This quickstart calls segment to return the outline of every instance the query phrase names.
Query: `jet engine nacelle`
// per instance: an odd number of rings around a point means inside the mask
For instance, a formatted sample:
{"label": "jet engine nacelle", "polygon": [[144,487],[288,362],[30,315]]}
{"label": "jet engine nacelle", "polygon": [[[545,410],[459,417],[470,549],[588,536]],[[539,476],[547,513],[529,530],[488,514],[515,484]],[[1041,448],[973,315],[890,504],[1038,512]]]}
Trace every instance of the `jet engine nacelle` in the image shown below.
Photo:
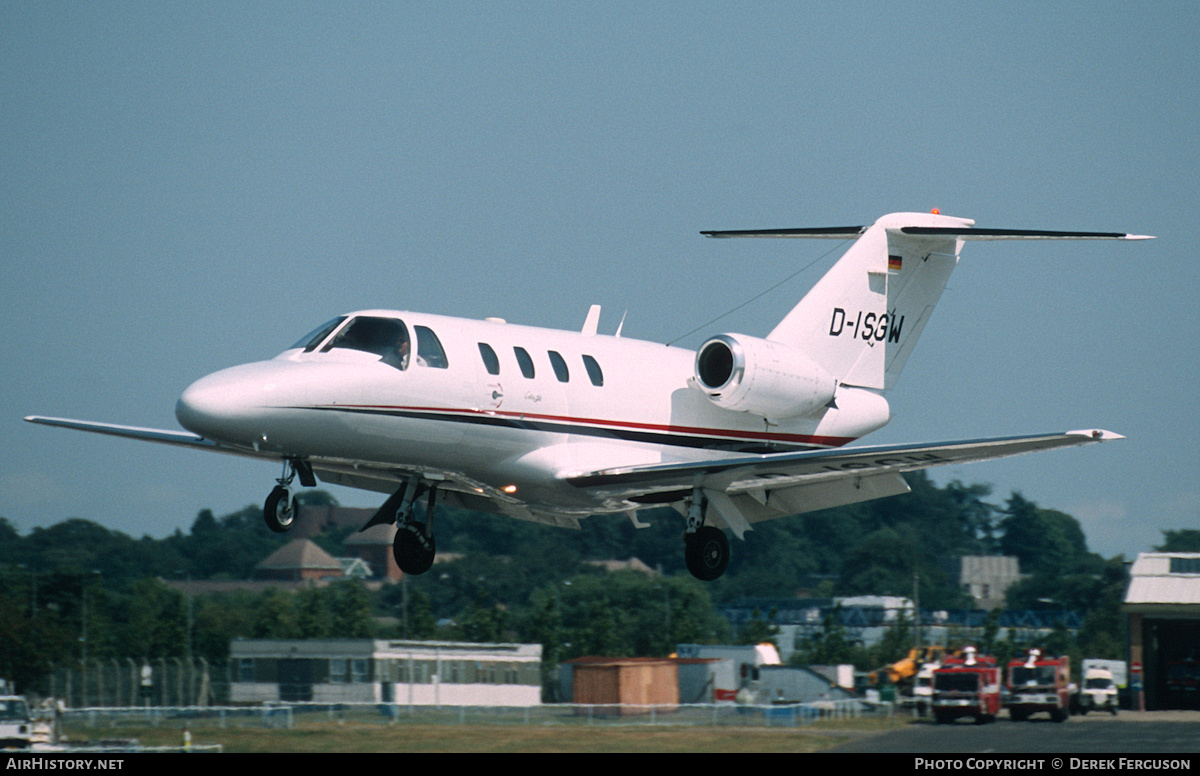
{"label": "jet engine nacelle", "polygon": [[697,351],[695,366],[695,381],[711,401],[722,408],[747,412],[772,418],[787,418],[806,414],[825,406],[833,399],[837,385],[836,379],[803,353],[791,347],[767,340],[736,334],[722,334],[710,338]]}

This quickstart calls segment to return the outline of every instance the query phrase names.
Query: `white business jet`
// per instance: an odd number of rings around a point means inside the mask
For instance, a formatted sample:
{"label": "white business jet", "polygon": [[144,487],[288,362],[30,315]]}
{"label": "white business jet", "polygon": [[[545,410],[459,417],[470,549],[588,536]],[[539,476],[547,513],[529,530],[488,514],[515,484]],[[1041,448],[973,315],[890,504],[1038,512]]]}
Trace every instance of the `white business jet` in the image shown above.
{"label": "white business jet", "polygon": [[422,574],[435,560],[433,518],[435,501],[568,528],[594,513],[626,513],[637,526],[640,509],[670,504],[685,518],[684,549],[688,570],[703,581],[719,578],[730,560],[726,529],[741,538],[756,522],[909,492],[903,472],[1122,438],[1100,429],[933,444],[846,447],[890,420],[884,392],[894,386],[968,239],[1149,239],[1129,234],[976,229],[973,221],[940,214],[889,214],[870,226],[702,233],[710,237],[833,238],[856,242],[766,338],[730,333],[712,336],[696,351],[597,333],[599,307],[592,307],[579,333],[388,310],[350,312],[324,324],[273,359],[219,371],[190,385],[177,402],[176,419],[190,433],[33,416],[31,422],[280,462],[283,473],[266,501],[263,517],[272,531],[288,531],[297,515],[291,483],[309,487],[326,482],[391,494],[367,524],[395,523],[394,558],[405,573]]}

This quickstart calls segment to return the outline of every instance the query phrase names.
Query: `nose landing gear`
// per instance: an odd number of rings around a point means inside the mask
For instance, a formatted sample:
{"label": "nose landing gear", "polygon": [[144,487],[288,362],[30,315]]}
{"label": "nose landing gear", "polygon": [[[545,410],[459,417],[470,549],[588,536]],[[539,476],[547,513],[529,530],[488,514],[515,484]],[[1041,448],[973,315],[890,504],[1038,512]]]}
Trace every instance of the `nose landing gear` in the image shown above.
{"label": "nose landing gear", "polygon": [[264,505],[264,519],[267,526],[271,531],[278,533],[284,533],[291,529],[295,519],[296,508],[289,490],[285,485],[279,484],[271,491]]}
{"label": "nose landing gear", "polygon": [[284,462],[283,474],[278,478],[276,487],[271,491],[264,505],[264,520],[268,528],[275,533],[284,533],[290,530],[294,523],[298,509],[298,505],[292,495],[290,489],[291,484],[298,474],[301,484],[306,487],[315,487],[316,481],[311,466],[305,461],[297,459],[289,459]]}

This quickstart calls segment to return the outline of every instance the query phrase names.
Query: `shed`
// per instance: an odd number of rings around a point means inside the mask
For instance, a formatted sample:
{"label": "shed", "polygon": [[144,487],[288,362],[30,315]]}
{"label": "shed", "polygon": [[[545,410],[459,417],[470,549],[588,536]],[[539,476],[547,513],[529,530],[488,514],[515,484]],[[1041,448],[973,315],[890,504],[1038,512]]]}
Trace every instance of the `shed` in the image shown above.
{"label": "shed", "polygon": [[572,699],[574,703],[592,706],[605,706],[604,712],[616,715],[637,715],[649,713],[652,707],[655,712],[674,711],[679,704],[678,669],[675,660],[658,658],[632,658],[584,657],[569,662],[572,668]]}

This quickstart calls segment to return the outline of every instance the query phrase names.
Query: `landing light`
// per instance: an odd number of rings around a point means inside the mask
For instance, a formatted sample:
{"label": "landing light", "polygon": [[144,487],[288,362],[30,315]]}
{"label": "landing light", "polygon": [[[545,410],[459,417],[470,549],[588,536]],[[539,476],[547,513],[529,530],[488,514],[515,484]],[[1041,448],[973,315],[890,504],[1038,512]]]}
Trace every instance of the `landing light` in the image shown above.
{"label": "landing light", "polygon": [[502,491],[508,494],[514,494],[517,490],[517,486],[512,484],[502,487]]}

